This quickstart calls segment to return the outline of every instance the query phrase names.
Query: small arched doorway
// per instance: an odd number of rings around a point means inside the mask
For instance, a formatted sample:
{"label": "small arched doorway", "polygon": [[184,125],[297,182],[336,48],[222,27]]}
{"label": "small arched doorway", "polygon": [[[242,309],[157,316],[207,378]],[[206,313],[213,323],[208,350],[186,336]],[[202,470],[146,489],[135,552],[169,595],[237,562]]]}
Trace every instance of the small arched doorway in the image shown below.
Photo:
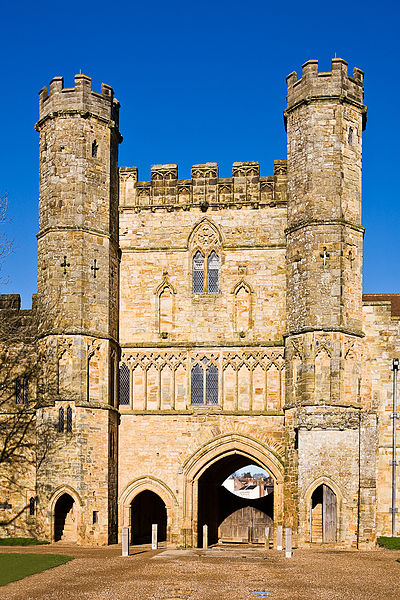
{"label": "small arched doorway", "polygon": [[151,543],[152,531],[152,524],[158,524],[158,541],[166,541],[167,537],[167,512],[165,503],[157,494],[149,490],[144,490],[135,496],[131,503],[131,540],[132,544],[138,544]]}
{"label": "small arched doorway", "polygon": [[321,484],[314,491],[311,497],[310,510],[310,522],[311,542],[316,543],[335,543],[337,540],[337,499],[336,495],[330,487],[325,484]]}
{"label": "small arched doorway", "polygon": [[58,499],[55,504],[54,513],[54,541],[64,541],[75,542],[77,539],[77,533],[76,510],[74,499],[68,494],[64,492]]}

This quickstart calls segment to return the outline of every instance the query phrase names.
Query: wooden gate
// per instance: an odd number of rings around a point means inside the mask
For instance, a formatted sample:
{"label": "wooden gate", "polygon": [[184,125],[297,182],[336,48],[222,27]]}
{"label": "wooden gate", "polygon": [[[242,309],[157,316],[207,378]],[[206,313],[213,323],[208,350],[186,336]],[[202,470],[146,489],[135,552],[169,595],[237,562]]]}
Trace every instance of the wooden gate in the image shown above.
{"label": "wooden gate", "polygon": [[237,510],[227,517],[221,524],[218,529],[218,541],[228,543],[265,543],[265,528],[270,526],[270,539],[273,534],[273,519],[262,511],[251,506],[247,506]]}
{"label": "wooden gate", "polygon": [[323,527],[323,543],[332,543],[336,542],[336,533],[337,511],[337,507],[336,496],[334,492],[327,485],[323,484],[323,517],[322,521]]}

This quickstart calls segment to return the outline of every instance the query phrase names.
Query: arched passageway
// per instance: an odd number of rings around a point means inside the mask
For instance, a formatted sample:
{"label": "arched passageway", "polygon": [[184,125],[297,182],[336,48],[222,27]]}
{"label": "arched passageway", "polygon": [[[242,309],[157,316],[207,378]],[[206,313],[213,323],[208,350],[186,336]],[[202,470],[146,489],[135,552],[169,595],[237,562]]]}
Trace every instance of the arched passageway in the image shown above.
{"label": "arched passageway", "polygon": [[315,489],[311,497],[310,517],[311,525],[311,542],[316,543],[335,543],[337,539],[337,499],[336,495],[328,485],[322,484]]}
{"label": "arched passageway", "polygon": [[158,541],[165,541],[167,537],[167,512],[165,503],[157,494],[149,490],[144,490],[135,496],[131,503],[131,540],[133,544],[151,543],[152,531],[152,524],[158,524]]}
{"label": "arched passageway", "polygon": [[[208,540],[209,544],[224,542],[246,543],[251,542],[264,542],[265,537],[265,526],[273,528],[274,510],[274,496],[273,492],[264,497],[256,498],[238,496],[225,489],[222,484],[230,474],[250,464],[249,458],[239,454],[231,454],[212,464],[200,477],[198,481],[198,545],[202,546],[203,525],[208,525]],[[260,464],[260,469],[264,468]]]}
{"label": "arched passageway", "polygon": [[74,499],[69,494],[65,493],[60,496],[56,502],[54,510],[54,541],[71,541],[76,542],[77,537],[76,508]]}

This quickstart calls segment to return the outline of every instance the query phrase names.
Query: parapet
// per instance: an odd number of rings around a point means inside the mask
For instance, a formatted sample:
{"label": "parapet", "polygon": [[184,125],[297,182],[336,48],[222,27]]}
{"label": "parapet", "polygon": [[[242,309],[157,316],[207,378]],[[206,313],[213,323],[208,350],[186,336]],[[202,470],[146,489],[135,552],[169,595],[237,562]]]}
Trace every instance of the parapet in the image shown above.
{"label": "parapet", "polygon": [[363,82],[364,74],[362,70],[354,68],[352,78],[348,74],[348,65],[346,61],[340,58],[334,58],[332,61],[332,72],[318,72],[318,60],[310,60],[305,63],[302,68],[302,75],[301,79],[297,79],[297,73],[293,72],[286,77],[287,85],[287,108],[285,113],[289,112],[301,104],[310,102],[317,99],[339,98],[342,101],[347,101],[364,109],[363,102],[364,91],[363,86]]}
{"label": "parapet", "polygon": [[183,180],[178,180],[178,168],[176,164],[156,165],[151,166],[151,181],[147,182],[138,181],[138,169],[134,167],[123,167],[119,168],[120,178],[120,209],[133,209],[137,212],[148,209],[153,211],[157,209],[170,210],[190,210],[193,206],[205,211],[209,208],[214,210],[221,208],[241,208],[247,206],[253,208],[258,208],[264,206],[277,206],[286,205],[286,160],[279,160],[274,162],[274,175],[266,177],[260,176],[259,162],[235,162],[232,167],[232,178],[219,178],[218,163],[195,164],[191,167],[191,179]]}
{"label": "parapet", "polygon": [[79,74],[75,76],[75,86],[72,88],[64,88],[64,82],[63,77],[55,77],[51,80],[49,92],[45,86],[39,93],[39,119],[38,126],[40,127],[41,122],[47,117],[70,112],[75,113],[80,113],[84,116],[94,115],[108,122],[112,121],[115,126],[118,127],[119,103],[114,97],[113,89],[109,85],[102,83],[100,93],[96,92],[91,89],[91,78],[83,74]]}

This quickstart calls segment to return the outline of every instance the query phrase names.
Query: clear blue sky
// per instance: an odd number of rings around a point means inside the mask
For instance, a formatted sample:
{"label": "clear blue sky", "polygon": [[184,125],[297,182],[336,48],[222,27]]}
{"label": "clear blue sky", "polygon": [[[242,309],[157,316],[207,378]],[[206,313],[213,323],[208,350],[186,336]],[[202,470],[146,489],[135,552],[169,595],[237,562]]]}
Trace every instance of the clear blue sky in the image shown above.
{"label": "clear blue sky", "polygon": [[3,266],[3,277],[8,275],[9,283],[0,286],[2,293],[21,293],[24,307],[30,307],[31,296],[36,290],[36,248],[38,189],[38,135],[33,128],[38,112],[37,91],[55,75],[64,75],[66,87],[73,84],[73,76],[81,70],[92,77],[94,89],[99,90],[102,81],[112,85],[121,104],[120,128],[125,140],[120,148],[120,166],[138,165],[142,180],[149,179],[150,164],[178,162],[180,178],[190,177],[190,165],[210,161],[219,162],[221,176],[230,176],[233,161],[259,160],[263,176],[273,174],[273,159],[286,158],[285,137],[282,114],[285,104],[285,76],[309,59],[319,58],[321,70],[330,70],[331,59],[335,54],[365,71],[366,103],[369,109],[367,130],[364,135],[363,223],[366,227],[364,277],[364,292],[400,292],[398,168],[400,129],[397,106],[399,95],[399,2],[343,1],[332,3],[310,0],[306,3],[224,0],[182,1],[78,2],[71,0],[65,4],[45,1],[35,2],[3,3],[1,15],[0,36],[2,93],[1,97],[2,131],[0,193],[8,192],[11,222],[7,227],[9,236],[15,240],[15,250]]}

